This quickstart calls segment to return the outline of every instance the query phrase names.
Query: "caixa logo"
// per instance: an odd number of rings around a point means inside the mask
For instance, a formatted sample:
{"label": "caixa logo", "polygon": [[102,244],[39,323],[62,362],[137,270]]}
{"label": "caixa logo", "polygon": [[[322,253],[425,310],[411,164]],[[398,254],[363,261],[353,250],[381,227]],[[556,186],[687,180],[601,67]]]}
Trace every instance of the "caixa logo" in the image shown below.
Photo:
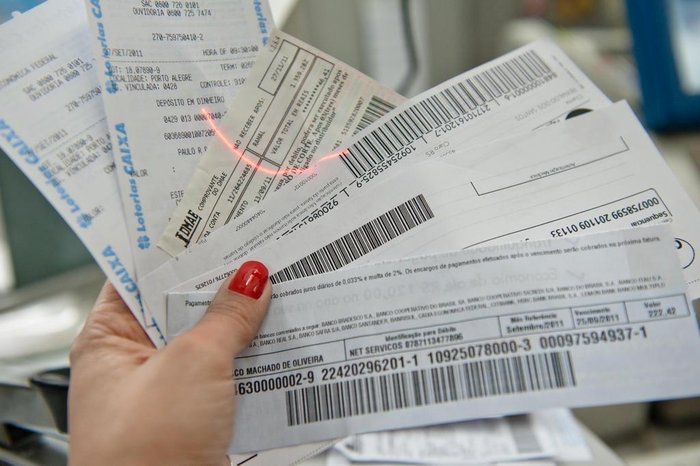
{"label": "caixa logo", "polygon": [[110,94],[114,94],[118,91],[118,87],[115,81],[110,79],[105,82],[105,90]]}
{"label": "caixa logo", "polygon": [[77,219],[78,225],[82,228],[88,228],[92,223],[92,217],[88,214],[82,214],[77,217]]}
{"label": "caixa logo", "polygon": [[149,248],[151,244],[149,236],[145,235],[142,235],[137,238],[137,245],[140,249],[144,250]]}
{"label": "caixa logo", "polygon": [[176,237],[184,242],[185,246],[188,246],[197,228],[201,222],[202,218],[197,214],[190,209],[185,216],[185,218],[175,235]]}

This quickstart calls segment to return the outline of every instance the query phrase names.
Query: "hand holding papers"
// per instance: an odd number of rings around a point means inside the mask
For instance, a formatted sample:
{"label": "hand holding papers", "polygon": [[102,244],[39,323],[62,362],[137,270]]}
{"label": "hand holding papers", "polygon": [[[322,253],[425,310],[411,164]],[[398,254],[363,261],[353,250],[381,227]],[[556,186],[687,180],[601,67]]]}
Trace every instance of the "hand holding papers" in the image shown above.
{"label": "hand holding papers", "polygon": [[[559,328],[554,319],[563,322],[562,335],[569,326],[584,329],[601,324],[607,330],[593,337],[585,329],[577,333],[582,346],[598,345],[590,342],[609,340],[608,330],[618,327],[615,323],[636,324],[655,315],[670,317],[682,307],[681,313],[691,321],[695,318],[689,311],[681,292],[678,303],[661,301],[655,310],[653,303],[628,302],[618,293],[624,288],[631,292],[655,289],[657,285],[639,279],[637,265],[648,258],[665,256],[670,270],[680,272],[670,246],[664,252],[624,252],[625,261],[619,262],[608,249],[581,247],[592,238],[567,234],[567,228],[593,231],[638,225],[670,218],[676,238],[691,239],[698,228],[698,212],[674,181],[628,107],[617,105],[569,121],[556,127],[496,142],[467,153],[458,158],[445,157],[442,163],[424,163],[406,169],[398,176],[403,184],[399,191],[391,178],[385,183],[377,185],[355,204],[348,204],[333,213],[340,219],[349,219],[347,228],[339,221],[332,222],[322,219],[315,224],[314,244],[287,246],[295,237],[290,236],[257,251],[255,257],[271,265],[273,281],[280,284],[275,288],[282,307],[268,319],[266,326],[281,318],[275,329],[265,327],[256,346],[250,349],[250,357],[237,360],[241,378],[249,371],[252,388],[278,373],[255,372],[255,368],[271,367],[284,361],[307,361],[296,366],[290,365],[289,373],[307,374],[299,393],[292,388],[278,391],[301,397],[302,403],[311,403],[302,392],[324,397],[318,390],[328,390],[341,380],[328,379],[324,389],[323,374],[315,374],[311,390],[304,391],[308,380],[308,365],[318,364],[318,350],[323,356],[320,368],[327,367],[329,375],[340,362],[337,358],[382,358],[388,349],[364,353],[364,348],[389,348],[396,343],[381,332],[375,337],[358,337],[368,333],[368,327],[359,325],[374,308],[365,301],[344,302],[344,289],[352,283],[359,290],[372,290],[365,282],[352,277],[363,276],[393,280],[392,285],[377,285],[377,310],[391,303],[393,313],[370,321],[369,326],[386,325],[401,335],[401,325],[419,325],[413,320],[421,316],[435,324],[431,311],[411,310],[411,304],[418,301],[416,293],[424,297],[433,293],[448,301],[449,294],[480,288],[483,280],[493,286],[493,296],[507,296],[493,302],[475,300],[465,307],[477,313],[495,309],[502,311],[524,296],[511,291],[525,285],[517,276],[529,277],[534,273],[536,260],[547,256],[531,253],[525,263],[528,270],[519,274],[511,263],[505,268],[514,274],[512,279],[492,281],[485,272],[493,262],[479,262],[479,276],[465,285],[434,289],[408,286],[416,279],[415,273],[407,275],[404,268],[384,270],[381,265],[368,266],[366,275],[357,275],[359,269],[351,269],[340,278],[349,284],[338,287],[336,277],[320,275],[308,282],[287,280],[330,271],[347,264],[347,257],[362,262],[415,255],[423,251],[441,251],[487,243],[521,239],[552,238],[569,238],[569,246],[555,249],[605,252],[600,260],[589,258],[565,259],[567,263],[590,267],[589,271],[569,269],[563,274],[546,267],[538,276],[548,277],[558,284],[542,285],[554,291],[558,298],[545,298],[548,308],[557,299],[562,299],[574,314],[566,317],[555,312],[550,315],[551,321],[522,317],[500,329],[501,338],[533,333],[541,345],[550,343],[541,333]],[[543,394],[541,399],[528,395],[527,410],[542,406],[540,401],[587,405],[609,402],[609,396],[642,397],[654,398],[668,395],[668,386],[657,386],[658,393],[643,395],[637,390],[610,385],[623,368],[642,371],[636,375],[628,374],[627,381],[646,377],[648,367],[626,359],[622,366],[592,369],[588,375],[592,391],[581,399],[569,392],[562,398],[554,392]],[[339,435],[373,426],[378,429],[390,428],[388,424],[367,424],[367,411],[359,416],[309,414],[307,406],[299,416],[315,416],[313,422],[296,422],[297,411],[286,411],[292,420],[278,440],[307,441],[318,435]],[[612,292],[615,302],[626,302],[624,306],[600,302],[605,309],[587,309],[576,304],[576,293],[558,280],[594,280],[588,290],[584,288],[580,296],[605,300],[610,290],[604,291],[605,283],[617,281],[605,279],[605,272],[627,263],[627,270],[637,278],[620,278],[621,282],[631,284]],[[171,294],[168,307],[170,314],[169,323],[187,325],[187,319],[197,320],[197,309],[206,299],[200,294]],[[393,418],[398,428],[416,419],[409,413],[419,405],[412,404],[399,408],[379,409],[374,417],[384,423]],[[335,351],[332,344],[324,345],[325,331],[334,332],[333,328],[346,329],[347,336],[357,331],[358,339],[343,340],[343,350]],[[264,397],[266,406],[274,406],[273,393],[247,393],[241,397],[241,406]],[[662,377],[678,377],[687,382],[691,372],[688,367],[676,367]],[[698,348],[697,332],[693,324],[693,331],[679,348]],[[487,339],[488,332],[471,322],[465,329]],[[692,263],[684,263],[687,282],[693,283],[696,272]],[[285,359],[286,348],[301,345],[308,349]],[[406,364],[413,349],[401,346],[393,357],[403,356]],[[440,275],[438,263],[435,269],[417,267],[430,275]],[[319,322],[334,322],[333,308],[338,309],[337,322],[321,328]],[[201,277],[189,284],[191,290],[199,283],[206,285],[208,279]],[[409,311],[395,315],[398,308],[404,299]],[[397,367],[394,371],[410,374],[414,367]],[[386,234],[390,229],[402,224],[401,234]],[[472,399],[469,406],[479,412],[478,416],[486,415]],[[508,404],[502,400],[495,405],[501,414]],[[522,398],[511,405],[514,409],[523,409]],[[314,323],[301,323],[301,315],[309,316]],[[574,374],[576,386],[581,389],[581,376]],[[528,147],[534,152],[528,158],[522,158]],[[362,317],[347,314],[352,309],[362,313]],[[512,245],[513,253],[519,258],[518,246]],[[633,353],[618,353],[618,357],[627,358]],[[316,325],[312,331],[304,332],[307,325]],[[694,389],[691,381],[686,387],[690,394]],[[657,263],[648,270],[662,270]],[[309,252],[299,253],[299,247],[306,247]],[[492,184],[484,190],[483,179]],[[560,375],[568,372],[562,363]],[[453,410],[445,409],[444,415],[454,414]],[[493,189],[497,182],[505,189]],[[563,377],[565,385],[574,380]],[[296,261],[289,260],[293,254],[298,254]],[[658,344],[649,342],[651,351]],[[367,222],[359,228],[349,226]],[[392,213],[391,206],[401,206]],[[430,416],[435,416],[438,409],[433,409]],[[256,404],[255,413],[263,408]],[[405,330],[408,339],[413,332]],[[605,352],[605,344],[597,348]],[[339,230],[346,233],[339,239]],[[292,397],[287,406],[294,406]],[[440,404],[428,402],[426,397],[425,405]],[[604,370],[613,371],[605,377]],[[551,170],[553,166],[567,168]],[[672,212],[684,212],[681,217]],[[399,269],[404,275],[394,275]],[[386,278],[385,271],[393,278]],[[557,344],[557,335],[552,341]]]}
{"label": "hand holding papers", "polygon": [[[252,256],[270,266],[275,298],[270,314],[255,342],[236,359],[237,431],[232,446],[238,463],[290,462],[325,447],[330,439],[343,435],[523,412],[546,407],[591,405],[696,394],[700,381],[690,362],[700,356],[697,327],[684,291],[700,297],[700,267],[695,259],[700,215],[670,173],[627,105],[610,103],[554,44],[534,43],[455,78],[408,101],[305,43],[270,28],[265,2],[211,0],[151,3],[86,1],[98,61],[86,54],[84,22],[72,2],[51,5],[24,19],[35,29],[46,25],[51,14],[66,21],[48,30],[40,47],[22,41],[22,54],[4,52],[14,71],[0,77],[0,130],[4,147],[81,236],[153,339],[164,323],[171,338],[192,325],[204,311],[209,294],[245,258]],[[361,442],[378,458],[392,440],[380,434],[344,443],[356,453]],[[320,443],[253,454],[256,450],[289,446],[315,441]],[[1,33],[23,36],[20,25],[0,29]],[[594,110],[568,121],[573,110]],[[534,456],[550,453],[543,441]],[[106,99],[107,127],[100,103]],[[630,229],[659,222],[670,225]],[[30,109],[17,116],[10,108]]]}
{"label": "hand holding papers", "polygon": [[[0,50],[4,68],[0,75],[0,146],[46,197],[81,239],[129,307],[154,344],[163,345],[165,340],[154,320],[142,306],[122,208],[112,147],[102,102],[102,90],[98,81],[97,65],[89,45],[89,32],[84,2],[76,0],[51,0],[0,26],[0,35],[8,46]],[[231,457],[238,463],[245,461],[247,465],[291,463],[314,454],[329,446],[328,442]],[[266,2],[257,2],[265,8]]]}

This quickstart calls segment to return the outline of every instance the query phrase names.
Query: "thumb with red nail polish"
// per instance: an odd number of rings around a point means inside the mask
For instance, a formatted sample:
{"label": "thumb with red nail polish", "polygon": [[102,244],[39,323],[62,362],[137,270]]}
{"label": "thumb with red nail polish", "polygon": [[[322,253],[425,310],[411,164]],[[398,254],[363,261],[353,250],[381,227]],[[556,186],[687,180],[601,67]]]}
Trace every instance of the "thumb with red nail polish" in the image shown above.
{"label": "thumb with red nail polish", "polygon": [[257,300],[260,298],[267,284],[269,276],[267,268],[261,263],[257,261],[248,261],[241,266],[230,281],[228,287],[230,291],[236,292]]}
{"label": "thumb with red nail polish", "polygon": [[257,333],[267,311],[271,296],[271,285],[269,281],[269,273],[265,265],[257,261],[249,261],[242,264],[230,279],[222,285],[204,316],[196,326],[188,332],[207,340],[217,347],[226,351],[229,356],[233,357],[247,347]]}
{"label": "thumb with red nail polish", "polygon": [[235,403],[234,358],[247,347],[256,335],[265,316],[271,299],[271,288],[267,268],[259,262],[243,263],[230,279],[224,282],[204,316],[192,329],[174,338],[161,350],[156,350],[111,284],[105,287],[71,353],[71,383],[69,401],[71,441],[71,466],[100,464],[117,465],[146,464],[221,465],[230,444],[234,431]]}

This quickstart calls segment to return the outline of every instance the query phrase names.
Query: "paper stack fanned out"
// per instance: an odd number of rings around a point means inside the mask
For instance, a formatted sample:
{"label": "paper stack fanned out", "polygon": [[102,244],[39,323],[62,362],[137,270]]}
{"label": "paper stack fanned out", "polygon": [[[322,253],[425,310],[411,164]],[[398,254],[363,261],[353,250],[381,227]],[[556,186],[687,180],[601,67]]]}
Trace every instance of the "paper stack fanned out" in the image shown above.
{"label": "paper stack fanned out", "polygon": [[[80,237],[157,347],[197,323],[217,287],[246,259],[261,260],[270,268],[274,300],[259,335],[236,361],[237,423],[231,451],[248,464],[290,464],[312,455],[347,435],[531,412],[535,410],[689,396],[700,393],[700,374],[693,365],[700,355],[700,339],[689,299],[700,297],[700,266],[696,258],[700,216],[626,103],[611,103],[553,42],[537,41],[464,73],[409,100],[323,52],[274,28],[266,0],[138,1],[50,0],[0,26],[2,71],[0,75],[0,145]],[[536,445],[524,450],[512,419],[357,437],[342,442],[330,459],[433,463],[558,459],[563,439],[529,432]],[[560,417],[539,414],[531,419],[569,431]]]}

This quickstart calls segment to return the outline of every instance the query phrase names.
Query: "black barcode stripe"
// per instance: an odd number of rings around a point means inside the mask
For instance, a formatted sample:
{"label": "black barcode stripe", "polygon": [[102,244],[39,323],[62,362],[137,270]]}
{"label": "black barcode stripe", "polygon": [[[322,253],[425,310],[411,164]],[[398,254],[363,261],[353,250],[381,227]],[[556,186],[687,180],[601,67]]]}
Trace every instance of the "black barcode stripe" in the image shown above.
{"label": "black barcode stripe", "polygon": [[356,127],[355,134],[370,125],[395,108],[393,104],[376,96],[372,96],[365,111],[361,117]]}
{"label": "black barcode stripe", "polygon": [[397,150],[401,148],[402,147],[398,144],[396,139],[387,132],[385,132],[385,128],[381,127],[377,129],[382,133],[383,137],[383,139],[387,144],[391,146],[392,150]]}
{"label": "black barcode stripe", "polygon": [[[342,381],[310,387],[288,390],[285,395],[288,426],[292,426],[362,415],[464,400],[528,392],[575,387],[576,381],[570,351],[562,351],[471,361],[466,363],[415,370]],[[516,428],[512,429],[518,449],[522,452],[540,448],[536,438],[525,430]]]}
{"label": "black barcode stripe", "polygon": [[347,234],[277,272],[270,277],[273,284],[336,270],[352,262],[432,218],[434,214],[423,195],[418,195],[379,216]]}
{"label": "black barcode stripe", "polygon": [[[360,177],[374,166],[407,145],[444,124],[508,93],[523,87],[546,74],[551,73],[549,66],[533,51],[527,51],[504,62],[493,66],[449,87],[410,106],[389,120],[385,124],[366,135],[343,152],[340,157],[347,169],[356,177]],[[393,108],[389,103],[373,96],[358,126],[358,131],[368,126]]]}

